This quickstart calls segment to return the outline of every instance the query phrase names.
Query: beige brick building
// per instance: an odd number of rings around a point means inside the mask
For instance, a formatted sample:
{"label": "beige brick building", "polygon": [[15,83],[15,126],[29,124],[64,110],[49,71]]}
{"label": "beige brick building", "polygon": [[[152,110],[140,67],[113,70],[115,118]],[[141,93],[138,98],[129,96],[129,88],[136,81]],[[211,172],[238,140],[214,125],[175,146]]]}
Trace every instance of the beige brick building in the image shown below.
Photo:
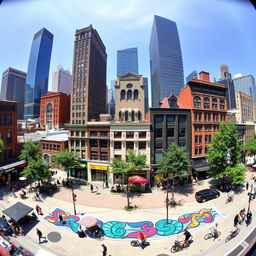
{"label": "beige brick building", "polygon": [[116,101],[115,108],[115,121],[140,121],[145,120],[145,86],[143,82],[143,78],[142,75],[139,75],[129,72],[122,75],[117,76],[117,79],[115,85],[115,96]]}
{"label": "beige brick building", "polygon": [[253,101],[251,97],[239,91],[237,91],[236,94],[236,122],[239,123],[248,122],[252,122],[253,120]]}

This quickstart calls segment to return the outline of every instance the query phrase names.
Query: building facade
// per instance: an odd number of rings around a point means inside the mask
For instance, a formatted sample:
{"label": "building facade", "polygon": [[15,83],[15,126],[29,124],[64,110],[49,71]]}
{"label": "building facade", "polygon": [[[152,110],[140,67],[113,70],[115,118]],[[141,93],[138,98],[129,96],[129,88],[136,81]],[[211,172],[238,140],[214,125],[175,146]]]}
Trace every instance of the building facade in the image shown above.
{"label": "building facade", "polygon": [[107,113],[114,117],[115,113],[115,82],[113,79],[111,82],[111,86],[109,89],[108,87],[107,103]]}
{"label": "building facade", "polygon": [[106,113],[107,100],[106,73],[106,64],[107,56],[105,47],[101,39],[96,30],[90,24],[90,26],[76,31],[75,36],[73,60],[73,75],[71,101],[71,115],[70,119],[72,124],[84,124],[92,119],[98,119],[101,113]]}
{"label": "building facade", "polygon": [[24,117],[24,95],[26,79],[26,73],[16,69],[10,68],[9,68],[3,72],[1,90],[1,98],[2,100],[17,101],[18,105],[18,111],[17,118],[22,120]]}
{"label": "building facade", "polygon": [[115,121],[140,121],[145,120],[145,88],[142,75],[138,75],[130,72],[125,74],[118,76],[116,81],[115,88]]}
{"label": "building facade", "polygon": [[48,130],[55,129],[59,129],[64,127],[64,124],[69,123],[70,119],[70,95],[60,92],[50,92],[41,97],[40,108],[40,127],[45,128]]}
{"label": "building facade", "polygon": [[145,95],[145,114],[149,109],[149,101],[148,88],[149,90],[148,82],[148,78],[144,77],[143,76],[143,81],[145,88],[144,87]]}
{"label": "building facade", "polygon": [[149,48],[150,60],[151,84],[152,107],[158,107],[160,102],[164,97],[168,97],[170,93],[175,95],[179,95],[180,91],[184,85],[184,78],[183,67],[182,54],[178,32],[177,28],[176,23],[172,21],[165,18],[161,17],[155,15],[152,29]]}
{"label": "building facade", "polygon": [[234,83],[235,91],[239,91],[252,97],[253,101],[256,101],[256,88],[255,79],[251,74],[249,75],[239,75],[238,77],[236,74],[234,80],[233,78]]}
{"label": "building facade", "polygon": [[209,169],[205,163],[205,159],[204,158],[207,153],[207,147],[211,142],[212,137],[217,130],[220,122],[223,121],[223,122],[227,121],[227,109],[226,94],[224,85],[214,82],[210,82],[210,78],[209,73],[203,71],[199,73],[199,80],[193,79],[187,83],[185,87],[182,90],[178,99],[178,104],[184,108],[190,108],[192,111],[192,141],[191,146],[193,166],[196,175]]}
{"label": "building facade", "polygon": [[136,74],[140,73],[138,71],[138,52],[136,46],[135,48],[131,48],[120,50],[117,51],[117,75],[122,75],[128,72],[131,72]]}
{"label": "building facade", "polygon": [[34,35],[34,36],[30,53],[28,68],[27,72],[25,94],[25,101],[24,118],[27,119],[31,118],[32,119],[40,117],[40,100],[43,95],[47,93],[48,89],[48,85],[49,71],[51,55],[53,40],[53,34],[48,31],[47,29],[43,28]]}
{"label": "building facade", "polygon": [[62,66],[58,66],[56,70],[53,72],[52,77],[52,91],[55,92],[61,92],[67,94],[71,94],[72,80],[72,76],[69,70],[64,70]]}

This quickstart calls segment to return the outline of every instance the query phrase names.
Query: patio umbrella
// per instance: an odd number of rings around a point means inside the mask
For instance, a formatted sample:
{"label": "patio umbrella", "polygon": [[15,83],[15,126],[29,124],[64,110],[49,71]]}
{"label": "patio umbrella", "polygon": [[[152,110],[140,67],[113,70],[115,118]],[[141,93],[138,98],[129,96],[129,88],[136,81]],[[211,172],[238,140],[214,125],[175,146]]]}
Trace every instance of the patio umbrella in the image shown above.
{"label": "patio umbrella", "polygon": [[24,181],[28,179],[25,177],[19,177],[19,180]]}
{"label": "patio umbrella", "polygon": [[80,224],[87,228],[95,226],[97,223],[97,219],[93,217],[89,216],[86,216],[82,218]]}
{"label": "patio umbrella", "polygon": [[132,175],[134,176],[130,176],[128,179],[128,182],[131,183],[147,183],[147,179],[144,178],[138,175]]}

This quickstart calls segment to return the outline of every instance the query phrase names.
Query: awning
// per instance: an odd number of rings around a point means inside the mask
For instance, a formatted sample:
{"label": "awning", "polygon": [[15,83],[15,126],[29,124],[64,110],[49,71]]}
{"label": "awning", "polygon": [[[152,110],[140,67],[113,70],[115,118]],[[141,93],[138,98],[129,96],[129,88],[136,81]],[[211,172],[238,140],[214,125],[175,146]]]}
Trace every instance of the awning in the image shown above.
{"label": "awning", "polygon": [[12,219],[17,222],[18,221],[32,211],[34,209],[20,202],[17,202],[17,203],[10,207],[2,211],[5,214]]}
{"label": "awning", "polygon": [[19,167],[18,166],[26,164],[26,161],[25,160],[22,160],[18,161],[4,165],[0,167],[0,173],[1,171],[6,173],[11,171],[15,170],[15,167]]}
{"label": "awning", "polygon": [[128,179],[128,182],[131,183],[147,183],[147,179],[144,178],[138,175],[132,175],[134,176],[130,176]]}
{"label": "awning", "polygon": [[192,167],[196,170],[194,171],[200,172],[204,172],[209,170],[210,168],[208,165],[206,166],[196,167]]}

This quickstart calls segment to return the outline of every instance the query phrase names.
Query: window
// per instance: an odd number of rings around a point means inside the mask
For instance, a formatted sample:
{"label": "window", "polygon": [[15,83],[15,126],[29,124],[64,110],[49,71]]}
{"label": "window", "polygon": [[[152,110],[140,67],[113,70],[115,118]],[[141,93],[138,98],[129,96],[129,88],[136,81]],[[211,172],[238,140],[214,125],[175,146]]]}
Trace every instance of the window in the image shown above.
{"label": "window", "polygon": [[90,134],[91,137],[96,137],[97,135],[97,131],[91,131]]}
{"label": "window", "polygon": [[126,96],[126,94],[125,90],[121,90],[121,94],[120,92],[121,95],[120,96],[121,100],[125,100]]}
{"label": "window", "polygon": [[98,141],[96,140],[91,140],[90,143],[91,147],[98,147]]}
{"label": "window", "polygon": [[57,151],[60,151],[60,145],[57,145]]}
{"label": "window", "polygon": [[131,121],[135,121],[135,116],[134,111],[132,111],[131,116]]}
{"label": "window", "polygon": [[176,108],[177,106],[177,100],[176,99],[173,99],[169,100],[169,107],[172,108]]}
{"label": "window", "polygon": [[167,117],[167,121],[168,125],[174,124],[175,122],[175,115],[170,115],[168,116]]}
{"label": "window", "polygon": [[163,157],[163,153],[161,152],[156,152],[155,155],[155,161],[156,163],[160,163],[162,161]]}
{"label": "window", "polygon": [[162,128],[156,128],[155,131],[155,138],[162,138]]}
{"label": "window", "polygon": [[185,137],[185,133],[186,129],[184,128],[179,128],[179,137]]}
{"label": "window", "polygon": [[195,135],[195,144],[199,143],[198,142],[198,135]]}
{"label": "window", "polygon": [[225,121],[225,114],[221,114],[220,117],[220,121]]}
{"label": "window", "polygon": [[129,83],[128,85],[127,83],[127,88],[131,89],[132,87],[133,89],[133,84]]}
{"label": "window", "polygon": [[167,128],[167,137],[174,137],[174,128]]}
{"label": "window", "polygon": [[85,131],[82,131],[82,137],[85,137]]}
{"label": "window", "polygon": [[132,99],[132,91],[130,90],[128,90],[127,95],[127,99],[130,100]]}
{"label": "window", "polygon": [[139,132],[139,138],[146,138],[146,132]]}
{"label": "window", "polygon": [[85,140],[81,140],[81,147],[85,147]]}
{"label": "window", "polygon": [[142,149],[146,149],[146,142],[139,142],[139,149],[141,150]]}
{"label": "window", "polygon": [[186,139],[184,138],[179,138],[179,140],[178,145],[182,147],[186,146]]}
{"label": "window", "polygon": [[53,145],[53,150],[56,151],[56,147],[57,149],[56,145]]}
{"label": "window", "polygon": [[106,140],[101,140],[100,143],[100,147],[103,148],[107,148],[108,146],[108,141]]}
{"label": "window", "polygon": [[199,151],[198,149],[200,148],[196,147],[195,148],[195,155],[198,155]]}
{"label": "window", "polygon": [[206,125],[204,127],[206,132],[207,131],[211,131],[212,130],[212,126],[210,125]]}
{"label": "window", "polygon": [[7,131],[6,136],[6,143],[11,143],[12,141],[12,133],[9,131]]}
{"label": "window", "polygon": [[163,116],[161,115],[157,115],[157,117],[156,115],[154,119],[155,123],[156,124],[162,124],[163,120]]}
{"label": "window", "polygon": [[212,107],[213,109],[217,109],[217,99],[215,98],[213,99],[212,100]]}
{"label": "window", "polygon": [[178,119],[179,123],[179,125],[185,125],[187,116],[185,115],[179,115]]}
{"label": "window", "polygon": [[71,146],[74,146],[74,140],[71,140]]}
{"label": "window", "polygon": [[220,109],[223,110],[225,109],[225,104],[224,100],[221,99],[220,102]]}
{"label": "window", "polygon": [[114,132],[114,138],[121,138],[121,132]]}
{"label": "window", "polygon": [[114,145],[114,149],[121,149],[121,142],[116,142],[115,140]]}
{"label": "window", "polygon": [[108,132],[106,131],[101,131],[100,134],[101,137],[105,137],[108,136]]}
{"label": "window", "polygon": [[81,153],[81,158],[84,159],[85,159],[85,150],[82,150]]}
{"label": "window", "polygon": [[108,152],[101,152],[100,155],[100,160],[103,161],[107,161],[108,159]]}
{"label": "window", "polygon": [[162,141],[155,141],[155,149],[162,149]]}
{"label": "window", "polygon": [[125,121],[128,121],[128,111],[125,111]]}
{"label": "window", "polygon": [[52,150],[52,144],[50,144],[50,150]]}
{"label": "window", "polygon": [[200,144],[201,142],[202,144],[202,135],[198,135],[200,136],[198,138],[200,139],[198,139]]}
{"label": "window", "polygon": [[81,132],[77,131],[76,132],[76,133],[77,138],[80,134],[79,133]]}
{"label": "window", "polygon": [[211,121],[211,113],[204,113],[204,121]]}
{"label": "window", "polygon": [[208,97],[205,97],[204,100],[204,107],[205,109],[209,109],[210,107],[210,101]]}
{"label": "window", "polygon": [[126,132],[126,138],[134,138],[134,132]]}
{"label": "window", "polygon": [[98,152],[96,151],[91,151],[90,155],[90,159],[93,160],[98,160]]}
{"label": "window", "polygon": [[135,90],[134,91],[134,100],[137,100],[139,97],[139,93],[137,89]]}
{"label": "window", "polygon": [[76,140],[76,147],[79,147],[80,145],[80,141],[78,140]]}
{"label": "window", "polygon": [[46,149],[46,146],[43,142],[43,149]]}
{"label": "window", "polygon": [[126,148],[129,149],[134,149],[134,142],[126,142]]}
{"label": "window", "polygon": [[74,131],[71,131],[71,136],[74,136]]}
{"label": "window", "polygon": [[202,147],[199,147],[199,152],[198,152],[200,156],[202,153]]}
{"label": "window", "polygon": [[194,98],[194,108],[201,108],[201,101],[200,97],[196,96]]}
{"label": "window", "polygon": [[141,113],[142,112],[138,111],[138,120],[141,120]]}
{"label": "window", "polygon": [[197,112],[195,112],[194,115],[194,121],[201,121],[201,113]]}
{"label": "window", "polygon": [[207,146],[205,146],[205,154],[207,154],[208,150],[207,151]]}
{"label": "window", "polygon": [[219,113],[214,113],[213,116],[213,121],[219,121],[218,114]]}

